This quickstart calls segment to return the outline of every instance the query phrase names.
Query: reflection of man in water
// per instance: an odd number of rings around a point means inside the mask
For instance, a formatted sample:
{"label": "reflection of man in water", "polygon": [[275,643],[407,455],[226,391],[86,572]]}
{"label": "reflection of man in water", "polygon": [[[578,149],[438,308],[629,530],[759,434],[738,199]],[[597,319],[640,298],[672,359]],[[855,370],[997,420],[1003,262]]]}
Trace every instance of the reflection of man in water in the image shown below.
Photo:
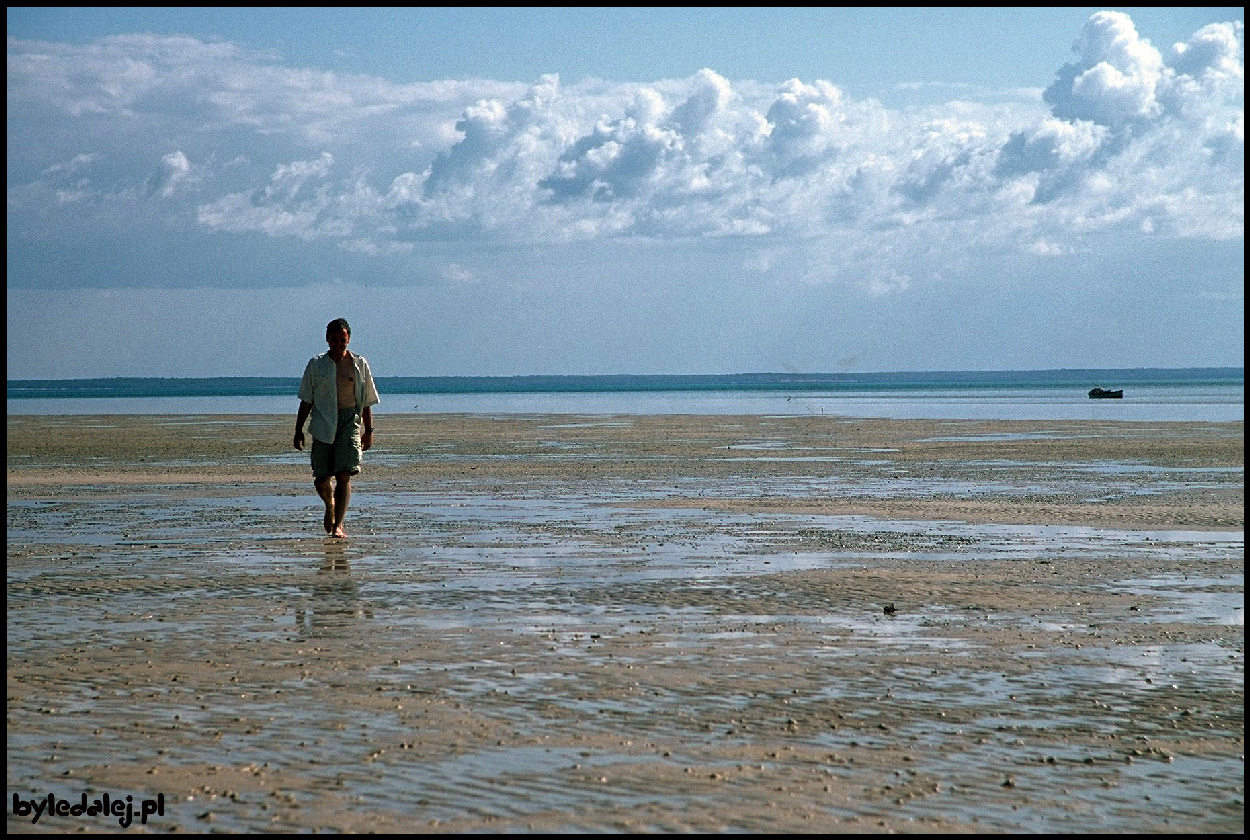
{"label": "reflection of man in water", "polygon": [[340,553],[328,553],[309,592],[308,606],[300,605],[295,608],[296,626],[301,635],[317,636],[333,634],[347,630],[359,619],[373,617],[372,610],[360,599],[355,580],[350,573],[348,560]]}
{"label": "reflection of man in water", "polygon": [[347,350],[351,334],[350,324],[341,317],[329,323],[326,330],[328,352],[310,359],[304,372],[299,391],[300,403],[293,443],[295,449],[302,450],[304,445],[304,423],[311,416],[309,431],[313,438],[311,457],[315,489],[325,505],[323,525],[325,531],[335,537],[347,537],[343,525],[351,493],[351,477],[361,472],[362,452],[372,448],[374,430],[371,407],[380,401],[366,359]]}

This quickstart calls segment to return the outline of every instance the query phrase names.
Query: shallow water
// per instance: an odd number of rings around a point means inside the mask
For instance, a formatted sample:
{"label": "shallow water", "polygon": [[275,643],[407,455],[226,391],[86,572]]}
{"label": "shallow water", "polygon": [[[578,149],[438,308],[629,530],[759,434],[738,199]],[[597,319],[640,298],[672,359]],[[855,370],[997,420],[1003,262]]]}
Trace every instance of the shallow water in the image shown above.
{"label": "shallow water", "polygon": [[[381,410],[388,414],[461,413],[481,415],[543,414],[585,416],[678,414],[878,417],[883,418],[1180,421],[1228,422],[1244,420],[1244,384],[1135,386],[1120,400],[1090,400],[1084,388],[978,388],[877,390],[780,393],[767,391],[629,391],[607,392],[422,394],[382,393]],[[240,397],[152,397],[116,398],[42,398],[6,400],[8,415],[201,414],[239,414]],[[250,413],[293,414],[298,402],[294,392],[289,396],[249,396],[245,398]]]}
{"label": "shallow water", "polygon": [[[8,632],[10,664],[36,655],[55,667],[29,672],[46,691],[10,702],[9,789],[74,794],[63,773],[98,787],[139,789],[151,765],[160,779],[198,778],[213,787],[209,766],[253,768],[267,788],[231,782],[235,796],[181,801],[164,824],[221,831],[302,830],[322,825],[317,803],[439,827],[580,830],[770,830],[769,804],[855,827],[947,825],[1001,831],[1235,830],[1241,819],[1242,748],[1190,750],[1194,738],[1240,739],[1243,654],[1219,630],[1243,626],[1243,534],[878,520],[868,516],[752,515],[688,508],[632,508],[662,486],[563,493],[542,487],[496,494],[462,488],[357,490],[349,542],[322,539],[315,500],[283,490],[226,497],[151,486],[122,496],[87,488],[74,498],[9,501]],[[1045,581],[1058,568],[1089,567],[1087,579],[1052,592]],[[112,649],[109,668],[90,668],[91,652]],[[704,484],[704,493],[755,492]]]}

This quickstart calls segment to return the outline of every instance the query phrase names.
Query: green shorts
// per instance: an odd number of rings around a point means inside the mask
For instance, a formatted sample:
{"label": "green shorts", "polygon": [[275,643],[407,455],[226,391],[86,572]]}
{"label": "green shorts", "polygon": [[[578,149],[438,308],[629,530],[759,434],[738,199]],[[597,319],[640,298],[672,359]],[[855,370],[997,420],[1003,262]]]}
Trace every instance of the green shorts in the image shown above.
{"label": "green shorts", "polygon": [[360,415],[355,407],[339,409],[336,436],[333,444],[323,442],[314,438],[311,450],[311,464],[315,478],[324,478],[344,472],[355,475],[361,471],[363,456],[361,440],[362,424]]}

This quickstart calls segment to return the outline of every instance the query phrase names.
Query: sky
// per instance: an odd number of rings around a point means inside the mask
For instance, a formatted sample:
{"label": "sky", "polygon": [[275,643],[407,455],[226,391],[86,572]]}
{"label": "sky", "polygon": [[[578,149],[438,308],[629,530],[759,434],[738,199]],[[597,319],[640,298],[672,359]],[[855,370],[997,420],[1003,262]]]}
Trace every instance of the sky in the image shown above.
{"label": "sky", "polygon": [[7,378],[298,376],[308,358],[325,350],[325,324],[346,316],[358,351],[380,376],[801,372],[1242,366],[1244,350],[1244,8],[361,8],[8,8]]}

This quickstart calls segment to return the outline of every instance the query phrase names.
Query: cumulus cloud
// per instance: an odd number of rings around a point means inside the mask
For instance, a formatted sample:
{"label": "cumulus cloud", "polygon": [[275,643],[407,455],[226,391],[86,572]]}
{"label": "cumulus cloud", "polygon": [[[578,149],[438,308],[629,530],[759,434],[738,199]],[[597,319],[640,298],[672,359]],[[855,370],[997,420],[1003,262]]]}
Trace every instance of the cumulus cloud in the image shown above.
{"label": "cumulus cloud", "polygon": [[1079,188],[1086,176],[1098,171],[1097,158],[1104,155],[1108,148],[1106,144],[1108,133],[1106,127],[1091,122],[1048,119],[1029,129],[1013,134],[999,151],[994,175],[1004,179],[1024,179],[1028,186],[1029,202],[1042,204],[1072,193]]}
{"label": "cumulus cloud", "polygon": [[841,92],[830,83],[821,81],[807,85],[794,78],[784,85],[768,109],[765,118],[770,128],[767,141],[768,165],[775,178],[798,177],[809,173],[829,159],[836,149]]}
{"label": "cumulus cloud", "polygon": [[1240,22],[1205,25],[1186,42],[1175,44],[1166,56],[1138,34],[1128,14],[1106,11],[1094,14],[1073,46],[1079,60],[1064,65],[1043,95],[1056,117],[1071,120],[1087,120],[1115,130],[1144,126],[1168,116],[1193,119],[1212,107],[1226,106],[1240,111],[1244,102],[1244,30]]}
{"label": "cumulus cloud", "polygon": [[552,200],[559,202],[583,198],[606,202],[639,196],[659,173],[665,161],[680,147],[679,133],[658,124],[658,118],[664,108],[661,98],[651,90],[642,90],[620,119],[600,121],[588,134],[581,137],[561,155],[554,171],[538,183],[539,187],[550,191]]}
{"label": "cumulus cloud", "polygon": [[1244,74],[1243,39],[1243,25],[1239,22],[1210,24],[1199,29],[1190,40],[1173,46],[1171,66],[1177,73],[1196,78],[1212,75],[1234,80],[1242,79]]}
{"label": "cumulus cloud", "polygon": [[1092,15],[1073,47],[1079,60],[1063,66],[1054,83],[1045,90],[1044,98],[1052,106],[1055,116],[1065,119],[1082,119],[1117,128],[1135,120],[1151,119],[1162,111],[1155,92],[1163,79],[1165,65],[1157,50],[1146,40],[1140,37],[1128,15],[1117,12],[1102,11]]}
{"label": "cumulus cloud", "polygon": [[729,81],[713,71],[706,68],[699,71],[694,78],[694,88],[689,97],[672,111],[670,121],[674,129],[679,135],[689,138],[698,138],[714,125],[715,118],[729,107],[734,97],[732,86]]}
{"label": "cumulus cloud", "polygon": [[[856,101],[831,81],[792,79],[776,86],[730,80],[707,68],[689,78],[630,85],[590,80],[570,87],[551,75],[526,85],[478,80],[401,85],[374,78],[298,70],[231,45],[148,35],[118,36],[83,46],[9,41],[9,207],[27,229],[56,224],[56,206],[99,196],[146,194],[205,231],[330,240],[357,254],[411,254],[416,243],[472,236],[514,245],[608,238],[759,240],[762,248],[788,237],[828,251],[830,241],[866,243],[850,250],[872,294],[903,292],[922,281],[889,265],[899,252],[923,255],[985,245],[1044,254],[1072,251],[1074,237],[1124,228],[1174,236],[1232,238],[1243,236],[1244,65],[1241,24],[1212,24],[1163,53],[1140,36],[1127,14],[1101,11],[1090,18],[1074,42],[1074,60],[1061,65],[1039,104],[979,103],[966,98],[920,111],[893,111],[872,100]],[[816,259],[811,277],[847,277],[849,270]]]}
{"label": "cumulus cloud", "polygon": [[1002,149],[998,163],[998,174],[1007,177],[1034,172],[1043,172],[1083,165],[1093,158],[1105,140],[1107,133],[1104,127],[1090,122],[1048,119],[1024,131],[1015,133]]}

